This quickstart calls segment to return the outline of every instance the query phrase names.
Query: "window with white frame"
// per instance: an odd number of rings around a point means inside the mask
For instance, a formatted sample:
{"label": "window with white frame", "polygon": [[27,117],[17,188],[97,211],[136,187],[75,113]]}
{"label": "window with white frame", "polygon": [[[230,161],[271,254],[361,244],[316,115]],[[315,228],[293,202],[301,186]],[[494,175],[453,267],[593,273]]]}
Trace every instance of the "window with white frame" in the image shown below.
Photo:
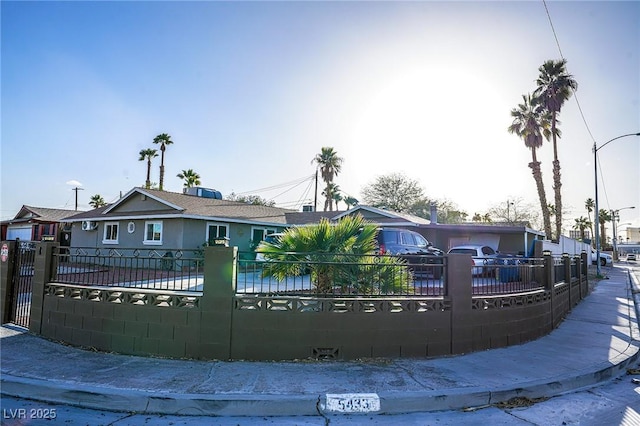
{"label": "window with white frame", "polygon": [[277,232],[278,231],[274,228],[252,227],[252,243],[257,244],[265,239],[266,236]]}
{"label": "window with white frame", "polygon": [[118,236],[119,226],[118,222],[106,222],[104,227],[103,244],[118,244]]}
{"label": "window with white frame", "polygon": [[212,245],[216,239],[225,238],[229,236],[229,224],[224,224],[208,223],[207,226],[206,240],[209,245]]}
{"label": "window with white frame", "polygon": [[162,245],[163,229],[163,225],[162,221],[146,221],[145,224],[145,232],[144,237],[143,244],[156,245]]}

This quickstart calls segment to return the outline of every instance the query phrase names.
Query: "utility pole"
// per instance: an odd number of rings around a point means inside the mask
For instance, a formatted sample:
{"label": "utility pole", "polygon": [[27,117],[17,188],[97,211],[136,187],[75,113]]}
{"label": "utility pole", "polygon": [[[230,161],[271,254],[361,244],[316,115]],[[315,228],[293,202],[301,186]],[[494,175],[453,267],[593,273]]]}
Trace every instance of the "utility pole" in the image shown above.
{"label": "utility pole", "polygon": [[318,211],[317,210],[317,204],[318,186],[318,169],[316,166],[315,179],[315,185],[314,204],[314,212]]}
{"label": "utility pole", "polygon": [[75,191],[75,211],[79,210],[78,209],[78,191],[80,190],[84,190],[84,188],[76,187],[71,190]]}

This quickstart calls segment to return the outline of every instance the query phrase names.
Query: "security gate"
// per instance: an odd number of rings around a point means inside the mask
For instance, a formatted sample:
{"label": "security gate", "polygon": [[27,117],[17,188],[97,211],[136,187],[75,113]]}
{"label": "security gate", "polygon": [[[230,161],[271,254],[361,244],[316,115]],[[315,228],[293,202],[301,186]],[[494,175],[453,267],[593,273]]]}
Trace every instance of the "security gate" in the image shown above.
{"label": "security gate", "polygon": [[22,327],[29,328],[30,313],[31,307],[32,286],[34,271],[35,249],[35,242],[18,240],[16,249],[14,253],[13,273],[11,279],[11,283],[9,287],[10,296],[9,303],[9,322]]}

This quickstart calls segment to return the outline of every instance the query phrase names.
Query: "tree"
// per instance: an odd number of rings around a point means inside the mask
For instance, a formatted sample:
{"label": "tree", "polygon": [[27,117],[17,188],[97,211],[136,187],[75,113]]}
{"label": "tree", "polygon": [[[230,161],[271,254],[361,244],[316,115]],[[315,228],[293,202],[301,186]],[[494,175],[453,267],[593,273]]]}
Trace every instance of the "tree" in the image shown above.
{"label": "tree", "polygon": [[163,133],[156,136],[153,141],[154,144],[160,144],[161,156],[160,174],[159,183],[159,190],[163,190],[164,174],[164,158],[166,146],[173,144],[170,135],[166,134],[167,133]]}
{"label": "tree", "polygon": [[585,207],[587,211],[589,224],[590,231],[590,235],[593,236],[594,234],[593,223],[591,219],[591,213],[594,211],[595,207],[595,202],[592,198],[588,198],[585,202]]}
{"label": "tree", "polygon": [[557,132],[558,116],[563,105],[577,88],[577,83],[571,74],[567,74],[565,58],[557,61],[551,60],[547,60],[539,69],[540,74],[536,81],[537,87],[535,95],[546,109],[551,115],[551,132],[553,140],[553,176],[556,213],[555,217],[556,233],[557,239],[561,235],[562,229],[562,213],[561,182],[560,163],[558,158],[557,145],[557,139],[561,135]]}
{"label": "tree", "polygon": [[591,221],[587,218],[586,218],[582,216],[580,217],[575,219],[575,223],[574,224],[573,229],[581,231],[580,232],[580,239],[583,240],[585,239],[585,230],[591,226]]}
{"label": "tree", "polygon": [[322,147],[320,153],[311,161],[316,163],[320,168],[321,176],[326,185],[323,195],[327,196],[328,202],[326,200],[324,210],[327,211],[327,207],[332,207],[333,203],[332,193],[332,189],[329,185],[333,183],[334,176],[335,178],[341,170],[343,159],[337,155],[337,152],[331,147]]}
{"label": "tree", "polygon": [[262,205],[271,207],[275,205],[275,201],[266,199],[256,195],[236,195],[235,193],[231,193],[227,198],[228,200],[233,201],[240,202],[253,205]]}
{"label": "tree", "polygon": [[361,215],[345,217],[334,224],[323,218],[318,224],[290,228],[279,238],[272,242],[263,242],[257,250],[264,255],[263,276],[270,276],[282,281],[288,276],[303,275],[310,269],[311,280],[317,293],[324,294],[332,293],[336,287],[342,295],[354,291],[360,294],[370,294],[375,293],[390,294],[407,291],[409,272],[406,265],[402,260],[392,256],[371,256],[375,253],[376,245],[377,225],[366,221]]}
{"label": "tree", "polygon": [[200,175],[192,169],[184,170],[181,173],[177,174],[177,177],[184,180],[183,186],[186,188],[190,188],[201,184]]}
{"label": "tree", "polygon": [[89,205],[94,208],[99,208],[107,205],[106,201],[104,199],[101,195],[97,194],[94,194],[90,199]]}
{"label": "tree", "polygon": [[362,193],[365,204],[379,208],[391,210],[398,212],[409,212],[414,205],[424,199],[423,190],[417,181],[408,178],[402,174],[398,173],[391,174],[377,177],[374,182],[365,186],[361,192]]}
{"label": "tree", "polygon": [[357,205],[358,205],[359,201],[355,198],[351,196],[347,196],[342,200],[346,205],[348,210],[349,209]]}
{"label": "tree", "polygon": [[139,156],[139,161],[143,161],[147,160],[147,170],[145,186],[146,189],[150,189],[152,185],[151,186],[150,178],[151,162],[152,158],[158,157],[157,151],[154,149],[144,149],[139,152],[140,158]]}
{"label": "tree", "polygon": [[538,99],[529,94],[522,96],[523,102],[510,111],[514,121],[508,128],[509,133],[515,134],[521,138],[527,148],[531,150],[532,160],[529,164],[536,186],[543,219],[544,231],[548,239],[552,237],[550,214],[545,191],[540,163],[537,158],[537,149],[542,146],[544,137],[548,140],[550,137],[549,120],[549,114],[545,111],[543,106]]}
{"label": "tree", "polygon": [[333,183],[328,183],[326,188],[323,190],[322,195],[325,196],[325,200],[324,211],[333,211],[333,202],[336,201],[336,210],[337,208],[337,202],[343,200],[340,194],[340,190],[339,186]]}
{"label": "tree", "polygon": [[530,224],[537,221],[537,209],[531,205],[524,202],[522,198],[513,198],[508,201],[499,203],[493,206],[489,209],[488,213],[494,222],[505,222],[511,224],[521,224],[525,223]]}
{"label": "tree", "polygon": [[612,219],[612,217],[609,210],[601,209],[600,208],[598,217],[600,229],[600,235],[601,241],[607,241],[606,238],[606,227],[605,229],[606,222],[610,222]]}

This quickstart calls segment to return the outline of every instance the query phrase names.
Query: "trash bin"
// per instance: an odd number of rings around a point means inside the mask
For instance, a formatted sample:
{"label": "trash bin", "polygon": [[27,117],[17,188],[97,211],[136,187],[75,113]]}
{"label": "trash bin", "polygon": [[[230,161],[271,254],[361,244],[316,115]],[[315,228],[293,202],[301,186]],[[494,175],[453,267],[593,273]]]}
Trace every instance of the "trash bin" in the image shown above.
{"label": "trash bin", "polygon": [[498,280],[501,282],[512,282],[520,280],[519,267],[518,268],[519,263],[518,259],[512,258],[498,258],[496,262],[498,270]]}

